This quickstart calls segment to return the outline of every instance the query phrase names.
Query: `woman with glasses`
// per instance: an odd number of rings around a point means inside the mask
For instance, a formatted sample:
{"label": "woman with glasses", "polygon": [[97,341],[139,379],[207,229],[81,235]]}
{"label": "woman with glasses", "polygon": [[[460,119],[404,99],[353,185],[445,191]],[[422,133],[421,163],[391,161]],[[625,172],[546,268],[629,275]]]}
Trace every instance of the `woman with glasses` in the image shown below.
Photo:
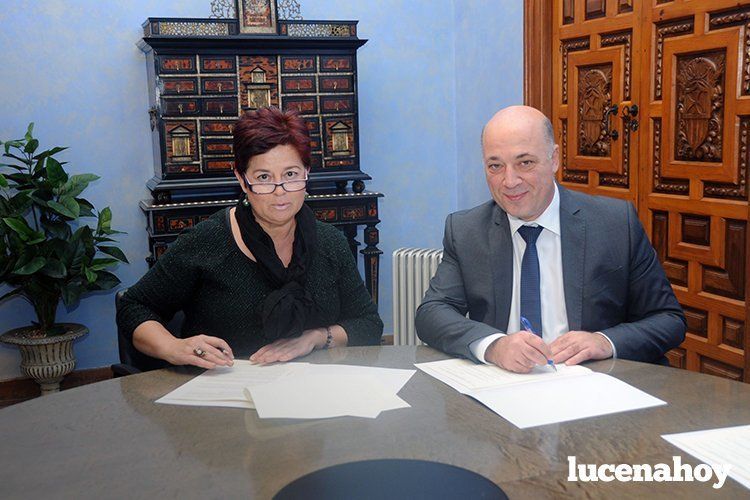
{"label": "woman with glasses", "polygon": [[[132,338],[134,346],[146,355],[177,365],[194,365],[205,368],[232,365],[234,357],[250,355],[250,360],[263,363],[293,360],[312,351],[337,346],[379,344],[383,326],[376,308],[359,275],[346,238],[334,227],[316,220],[310,208],[303,204],[310,165],[310,142],[304,122],[295,114],[270,107],[247,113],[234,126],[235,174],[244,193],[237,205],[218,212],[205,221],[183,232],[142,279],[127,290],[118,309],[118,328]],[[164,326],[178,309],[185,312],[185,320],[181,332],[170,332]]]}

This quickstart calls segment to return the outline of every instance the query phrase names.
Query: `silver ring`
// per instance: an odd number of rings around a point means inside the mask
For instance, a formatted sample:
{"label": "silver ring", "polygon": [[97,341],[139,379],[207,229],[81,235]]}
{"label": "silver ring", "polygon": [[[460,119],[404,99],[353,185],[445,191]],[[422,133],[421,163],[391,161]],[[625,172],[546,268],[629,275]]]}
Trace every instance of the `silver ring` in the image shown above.
{"label": "silver ring", "polygon": [[194,354],[197,356],[202,358],[205,357],[206,353],[204,350],[199,347],[197,347],[193,349]]}

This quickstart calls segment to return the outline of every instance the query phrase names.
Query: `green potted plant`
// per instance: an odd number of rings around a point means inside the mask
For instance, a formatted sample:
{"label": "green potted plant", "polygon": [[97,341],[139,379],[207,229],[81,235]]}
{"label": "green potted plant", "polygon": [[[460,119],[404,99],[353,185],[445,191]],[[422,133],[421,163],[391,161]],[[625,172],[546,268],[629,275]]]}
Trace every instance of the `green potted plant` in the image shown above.
{"label": "green potted plant", "polygon": [[[0,336],[0,341],[19,346],[22,358],[21,372],[39,382],[43,393],[59,391],[59,381],[76,366],[71,342],[89,331],[85,326],[69,323],[56,323],[56,313],[61,299],[67,307],[74,307],[85,293],[97,290],[108,290],[119,284],[120,280],[108,270],[121,262],[128,262],[122,250],[113,244],[112,236],[121,232],[111,229],[112,214],[109,206],[97,212],[92,204],[80,196],[89,184],[100,178],[92,174],[69,175],[55,155],[68,148],[56,147],[39,152],[39,141],[32,136],[34,123],[30,123],[24,138],[0,143],[4,148],[3,161],[0,165],[0,283],[6,292],[0,296],[1,302],[19,294],[33,305],[37,319],[30,325],[8,331]],[[96,227],[89,226],[83,218],[96,218]]]}

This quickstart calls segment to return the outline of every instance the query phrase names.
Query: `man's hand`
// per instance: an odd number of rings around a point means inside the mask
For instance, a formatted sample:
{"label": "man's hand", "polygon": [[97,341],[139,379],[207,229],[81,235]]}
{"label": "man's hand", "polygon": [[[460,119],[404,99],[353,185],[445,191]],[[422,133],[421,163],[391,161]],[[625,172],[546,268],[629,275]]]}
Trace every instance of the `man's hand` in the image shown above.
{"label": "man's hand", "polygon": [[537,365],[546,365],[552,354],[548,345],[538,336],[527,331],[522,331],[512,334],[506,335],[494,341],[487,349],[485,353],[485,360],[509,371],[520,373],[528,373]]}
{"label": "man's hand", "polygon": [[597,360],[610,358],[613,354],[610,342],[602,334],[583,331],[569,331],[556,339],[549,345],[552,352],[552,358],[555,363],[564,363],[567,365],[575,365],[588,360]]}

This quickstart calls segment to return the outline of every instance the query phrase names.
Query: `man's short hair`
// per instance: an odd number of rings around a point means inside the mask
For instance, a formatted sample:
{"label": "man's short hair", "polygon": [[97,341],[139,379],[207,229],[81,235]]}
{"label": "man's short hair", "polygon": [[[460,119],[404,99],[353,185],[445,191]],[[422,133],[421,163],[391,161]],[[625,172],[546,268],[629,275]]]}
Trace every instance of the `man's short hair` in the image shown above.
{"label": "man's short hair", "polygon": [[[554,135],[554,130],[551,122],[548,117],[544,115],[542,124],[543,128],[544,139],[547,144],[548,148],[548,159],[551,159],[554,153],[554,150],[556,145]],[[480,136],[480,145],[483,149],[483,143],[485,131],[487,124],[485,124],[482,128]]]}

